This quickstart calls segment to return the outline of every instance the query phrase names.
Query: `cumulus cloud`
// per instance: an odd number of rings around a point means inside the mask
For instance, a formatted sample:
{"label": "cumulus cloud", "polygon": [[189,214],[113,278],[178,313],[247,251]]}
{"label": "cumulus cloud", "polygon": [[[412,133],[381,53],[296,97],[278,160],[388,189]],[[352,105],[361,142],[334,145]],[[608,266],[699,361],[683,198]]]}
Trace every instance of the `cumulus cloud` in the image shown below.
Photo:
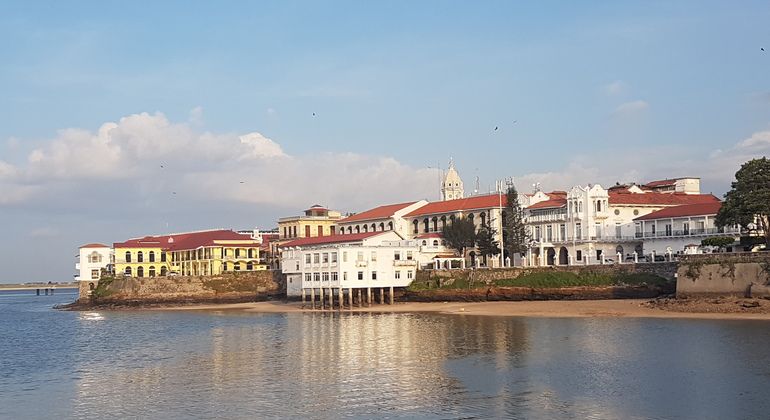
{"label": "cumulus cloud", "polygon": [[625,92],[627,88],[626,84],[622,80],[617,80],[603,86],[602,90],[606,95],[611,96],[616,96],[621,94]]}
{"label": "cumulus cloud", "polygon": [[196,106],[196,107],[192,109],[189,113],[188,121],[192,124],[195,125],[202,125],[203,123],[203,108],[200,106]]}
{"label": "cumulus cloud", "polygon": [[[111,206],[134,206],[136,211],[150,212],[159,207],[188,211],[189,202],[217,202],[223,212],[244,205],[264,204],[275,207],[299,209],[316,202],[346,210],[357,211],[388,201],[427,197],[434,193],[434,175],[401,163],[391,157],[329,152],[311,156],[291,156],[285,152],[279,143],[258,132],[240,134],[201,132],[195,130],[190,122],[174,123],[161,113],[128,115],[116,122],[106,122],[96,131],[75,128],[60,130],[57,135],[29,153],[26,164],[17,166],[0,161],[0,179],[4,194],[0,204],[16,204],[30,202],[52,207],[69,204],[74,208],[84,198],[98,200],[107,212]],[[93,199],[96,190],[101,196]],[[50,197],[57,193],[57,201]]]}
{"label": "cumulus cloud", "polygon": [[636,100],[621,104],[613,111],[613,115],[618,117],[636,115],[645,111],[649,108],[649,104],[643,100]]}

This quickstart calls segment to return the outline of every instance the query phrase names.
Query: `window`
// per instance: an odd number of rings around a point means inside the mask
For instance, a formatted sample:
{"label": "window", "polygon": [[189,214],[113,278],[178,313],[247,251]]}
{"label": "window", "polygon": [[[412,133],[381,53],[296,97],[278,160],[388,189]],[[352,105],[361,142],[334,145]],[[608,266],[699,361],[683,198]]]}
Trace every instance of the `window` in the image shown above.
{"label": "window", "polygon": [[331,262],[333,263],[337,263],[338,256],[337,252],[332,252],[331,255]]}
{"label": "window", "polygon": [[377,261],[377,255],[376,251],[371,251],[371,261]]}
{"label": "window", "polygon": [[329,260],[329,253],[323,253],[322,256],[322,261],[324,264],[328,264]]}
{"label": "window", "polygon": [[600,200],[596,201],[596,210],[597,212],[601,212],[602,210],[602,202],[603,201]]}
{"label": "window", "polygon": [[334,281],[338,281],[338,272],[332,272],[331,275],[331,280]]}
{"label": "window", "polygon": [[149,277],[155,277],[156,273],[155,267],[154,266],[150,266],[149,269]]}
{"label": "window", "polygon": [[228,271],[228,264],[229,263],[225,262],[223,264],[223,271]]}
{"label": "window", "polygon": [[313,262],[314,264],[318,264],[320,260],[320,254],[318,253],[314,253],[313,256]]}
{"label": "window", "polygon": [[160,276],[166,276],[167,274],[167,268],[164,266],[162,266],[160,270]]}
{"label": "window", "polygon": [[312,274],[310,273],[305,273],[305,281],[307,282],[311,282],[312,280]]}
{"label": "window", "polygon": [[165,251],[164,253],[163,251],[160,255],[161,259],[159,260],[162,262],[166,262],[167,259]]}
{"label": "window", "polygon": [[320,281],[321,277],[320,278],[320,273],[313,273],[314,282],[315,281]]}
{"label": "window", "polygon": [[536,226],[535,229],[534,239],[537,241],[539,241],[541,237],[541,228],[540,226]]}
{"label": "window", "polygon": [[422,246],[427,246],[427,241],[425,240],[424,239],[421,243]]}
{"label": "window", "polygon": [[434,240],[433,242],[433,246],[437,246],[439,245],[439,241],[438,240]]}
{"label": "window", "polygon": [[253,269],[253,264],[250,260],[248,263],[247,261],[246,270],[248,271],[252,271]]}
{"label": "window", "polygon": [[666,224],[665,227],[665,232],[666,236],[671,236],[672,234],[672,225],[670,224]]}
{"label": "window", "polygon": [[317,236],[322,237],[323,235],[323,226],[318,226],[317,229]]}
{"label": "window", "polygon": [[656,233],[656,224],[653,223],[651,226],[651,233],[654,234]]}
{"label": "window", "polygon": [[239,258],[240,256],[240,250],[241,249],[237,248],[235,250],[235,258]]}
{"label": "window", "polygon": [[95,269],[91,270],[91,279],[99,279],[99,271],[98,269]]}
{"label": "window", "polygon": [[615,209],[614,212],[614,214],[617,215],[615,216],[620,215],[620,211],[619,209]]}
{"label": "window", "polygon": [[132,268],[130,267],[126,267],[124,271],[124,275],[129,277],[132,276]]}
{"label": "window", "polygon": [[413,277],[413,272],[410,270],[408,270],[407,273],[407,279],[412,279]]}
{"label": "window", "polygon": [[155,262],[155,253],[154,251],[150,251],[148,256],[149,258],[149,262]]}
{"label": "window", "polygon": [[308,253],[306,254],[305,255],[305,264],[310,264],[311,262],[311,255],[312,254]]}
{"label": "window", "polygon": [[141,251],[140,250],[137,254],[137,262],[143,262],[143,252]]}
{"label": "window", "polygon": [[347,281],[348,279],[347,272],[343,272],[343,281]]}
{"label": "window", "polygon": [[413,233],[416,234],[419,232],[419,224],[418,220],[414,220],[413,223]]}
{"label": "window", "polygon": [[622,236],[622,230],[621,225],[618,221],[615,226],[615,230],[616,238],[621,238]]}
{"label": "window", "polygon": [[394,251],[394,260],[398,261],[399,260],[401,259],[401,255],[400,251]]}
{"label": "window", "polygon": [[343,251],[342,258],[343,258],[343,262],[347,262],[348,260],[348,255],[346,251]]}
{"label": "window", "polygon": [[144,268],[140,266],[140,267],[137,268],[137,277],[141,278],[144,277]]}
{"label": "window", "polygon": [[407,251],[406,258],[408,260],[412,260],[413,258],[413,251]]}
{"label": "window", "polygon": [[240,271],[240,263],[236,262],[234,265],[234,271]]}
{"label": "window", "polygon": [[684,222],[683,225],[683,234],[685,235],[689,235],[689,224],[688,222]]}
{"label": "window", "polygon": [[553,232],[552,225],[547,225],[546,228],[546,236],[547,234],[546,240],[551,243],[553,235],[552,234]]}
{"label": "window", "polygon": [[363,271],[360,271],[356,274],[358,274],[358,280],[363,280],[364,276],[364,275]]}
{"label": "window", "polygon": [[374,270],[371,274],[372,281],[373,280],[377,280],[377,272],[375,271]]}
{"label": "window", "polygon": [[635,209],[634,208],[633,213],[636,217],[639,213],[639,210],[638,209]]}
{"label": "window", "polygon": [[322,273],[322,280],[326,282],[328,282],[330,278],[330,273],[326,272]]}
{"label": "window", "polygon": [[602,225],[599,223],[595,223],[595,231],[596,237],[601,238],[603,235],[602,229]]}
{"label": "window", "polygon": [[560,224],[559,227],[559,238],[562,240],[566,240],[566,224]]}
{"label": "window", "polygon": [[357,254],[357,261],[364,261],[364,255],[363,251],[358,251]]}
{"label": "window", "polygon": [[394,277],[395,279],[399,279],[401,278],[400,273],[401,272],[397,270],[396,272],[395,270]]}
{"label": "window", "polygon": [[576,258],[578,261],[582,261],[582,252],[581,250],[577,250],[576,253]]}

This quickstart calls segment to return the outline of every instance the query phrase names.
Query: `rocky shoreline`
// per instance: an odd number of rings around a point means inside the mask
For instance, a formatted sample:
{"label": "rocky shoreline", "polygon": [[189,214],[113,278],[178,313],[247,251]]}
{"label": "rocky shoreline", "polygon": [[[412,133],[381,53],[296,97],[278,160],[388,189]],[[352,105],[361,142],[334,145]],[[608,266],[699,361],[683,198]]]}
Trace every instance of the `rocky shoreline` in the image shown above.
{"label": "rocky shoreline", "polygon": [[731,296],[718,296],[720,297],[698,298],[683,298],[663,297],[646,301],[643,305],[648,308],[666,311],[688,313],[739,313],[762,314],[770,314],[770,300],[763,298],[756,299]]}

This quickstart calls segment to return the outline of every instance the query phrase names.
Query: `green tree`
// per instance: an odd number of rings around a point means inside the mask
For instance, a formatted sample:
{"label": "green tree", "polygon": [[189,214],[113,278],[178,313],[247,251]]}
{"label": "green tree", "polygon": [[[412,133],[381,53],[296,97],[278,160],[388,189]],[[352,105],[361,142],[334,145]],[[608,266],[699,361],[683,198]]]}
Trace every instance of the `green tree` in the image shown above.
{"label": "green tree", "polygon": [[515,253],[523,254],[527,251],[530,239],[524,223],[524,214],[518,199],[518,193],[515,186],[511,185],[506,192],[506,196],[505,217],[503,221],[504,241],[504,247],[508,252],[511,259]]}
{"label": "green tree", "polygon": [[476,235],[476,246],[482,256],[486,257],[498,255],[500,254],[500,247],[495,237],[496,232],[492,229],[487,227],[481,227]]}
{"label": "green tree", "polygon": [[458,251],[463,258],[465,258],[465,251],[469,248],[473,248],[476,243],[477,235],[475,229],[475,224],[470,219],[464,218],[457,218],[443,229],[443,236],[449,247]]}
{"label": "green tree", "polygon": [[706,238],[701,241],[701,245],[706,246],[718,247],[722,251],[725,247],[734,243],[735,239],[731,237],[712,237],[710,238]]}
{"label": "green tree", "polygon": [[743,164],[736,174],[731,190],[725,194],[725,200],[716,217],[715,222],[720,227],[737,224],[763,234],[765,239],[765,244],[770,248],[770,160],[765,157],[758,159],[753,159]]}

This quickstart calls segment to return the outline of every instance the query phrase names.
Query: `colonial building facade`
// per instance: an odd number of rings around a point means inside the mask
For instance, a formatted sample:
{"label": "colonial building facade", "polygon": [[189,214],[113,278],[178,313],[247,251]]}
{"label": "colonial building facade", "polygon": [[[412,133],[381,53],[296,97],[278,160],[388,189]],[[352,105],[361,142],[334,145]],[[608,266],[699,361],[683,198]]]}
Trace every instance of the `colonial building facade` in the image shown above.
{"label": "colonial building facade", "polygon": [[79,272],[75,277],[75,281],[98,281],[101,277],[101,271],[110,267],[113,262],[113,253],[112,248],[106,245],[97,243],[92,243],[79,247],[78,261],[75,268]]}

